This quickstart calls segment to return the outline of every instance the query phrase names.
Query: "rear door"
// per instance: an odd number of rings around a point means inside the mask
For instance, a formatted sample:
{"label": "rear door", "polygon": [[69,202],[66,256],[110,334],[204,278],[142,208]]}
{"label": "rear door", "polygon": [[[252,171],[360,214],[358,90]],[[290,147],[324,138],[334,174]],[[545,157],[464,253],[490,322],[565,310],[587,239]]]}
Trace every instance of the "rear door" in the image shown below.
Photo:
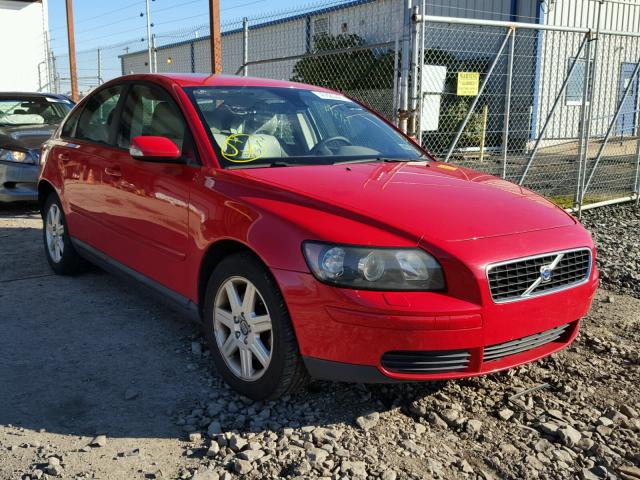
{"label": "rear door", "polygon": [[[185,288],[184,276],[188,244],[188,230],[189,196],[191,185],[199,171],[199,167],[190,132],[178,106],[168,93],[162,87],[149,83],[136,83],[131,85],[122,109],[116,140],[119,147],[111,165],[107,166],[109,173],[104,176],[106,209],[103,214],[107,223],[113,228],[113,241],[103,246],[103,250],[113,258],[181,294]],[[141,135],[167,137],[173,141],[181,151],[185,163],[163,163],[137,160],[131,157],[128,150],[132,138]]]}
{"label": "rear door", "polygon": [[68,224],[71,234],[78,239],[95,246],[95,238],[101,238],[107,231],[100,220],[104,199],[103,175],[106,162],[117,153],[114,140],[117,112],[124,98],[124,85],[117,85],[102,89],[86,101],[81,110],[75,111],[65,124],[61,136],[61,141],[57,143],[52,153],[62,173],[64,194],[63,198],[66,204]]}

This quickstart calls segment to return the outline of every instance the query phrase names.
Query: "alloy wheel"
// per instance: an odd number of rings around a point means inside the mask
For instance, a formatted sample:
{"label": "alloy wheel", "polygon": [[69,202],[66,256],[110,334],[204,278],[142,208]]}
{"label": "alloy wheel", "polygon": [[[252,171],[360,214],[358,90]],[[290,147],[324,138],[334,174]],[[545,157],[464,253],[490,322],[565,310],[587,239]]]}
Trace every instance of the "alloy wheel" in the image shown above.
{"label": "alloy wheel", "polygon": [[271,318],[264,299],[253,283],[244,277],[234,276],[224,281],[219,288],[215,299],[213,315],[215,339],[221,356],[234,375],[245,381],[254,381],[262,377],[268,368],[271,361],[273,350],[273,335]]}
{"label": "alloy wheel", "polygon": [[61,261],[64,251],[64,225],[62,222],[62,214],[60,208],[56,203],[52,203],[47,213],[46,224],[46,239],[48,252],[51,258],[55,263],[59,263]]}

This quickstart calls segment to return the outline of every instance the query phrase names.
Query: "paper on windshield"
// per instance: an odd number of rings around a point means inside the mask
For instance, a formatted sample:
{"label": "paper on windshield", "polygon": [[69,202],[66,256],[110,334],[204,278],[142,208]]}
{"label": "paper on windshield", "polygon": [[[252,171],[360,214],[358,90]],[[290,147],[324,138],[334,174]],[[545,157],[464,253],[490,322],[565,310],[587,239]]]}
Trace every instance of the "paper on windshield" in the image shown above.
{"label": "paper on windshield", "polygon": [[42,116],[35,114],[11,114],[2,116],[2,123],[6,124],[15,125],[22,125],[45,124],[44,119]]}
{"label": "paper on windshield", "polygon": [[311,91],[311,94],[312,93],[320,98],[330,100],[334,100],[348,102],[352,102],[351,100],[344,96],[336,93],[328,92],[315,91]]}

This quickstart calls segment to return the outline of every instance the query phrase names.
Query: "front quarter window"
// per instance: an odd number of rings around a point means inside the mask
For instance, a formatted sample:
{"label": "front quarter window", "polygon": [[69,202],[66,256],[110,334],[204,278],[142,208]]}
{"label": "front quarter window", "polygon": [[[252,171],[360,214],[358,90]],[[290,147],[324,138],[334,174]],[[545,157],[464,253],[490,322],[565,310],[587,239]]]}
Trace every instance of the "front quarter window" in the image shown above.
{"label": "front quarter window", "polygon": [[110,141],[111,129],[114,122],[114,118],[116,110],[122,90],[122,86],[119,85],[106,88],[93,95],[88,99],[83,107],[79,117],[75,132],[75,138],[92,142],[108,145]]}
{"label": "front quarter window", "polygon": [[413,160],[421,156],[422,152],[410,141],[371,112],[344,96],[333,92],[282,87],[194,87],[187,90],[208,132],[216,153],[225,167],[236,168],[277,164],[290,165],[330,164],[338,162],[392,158],[398,160]]}

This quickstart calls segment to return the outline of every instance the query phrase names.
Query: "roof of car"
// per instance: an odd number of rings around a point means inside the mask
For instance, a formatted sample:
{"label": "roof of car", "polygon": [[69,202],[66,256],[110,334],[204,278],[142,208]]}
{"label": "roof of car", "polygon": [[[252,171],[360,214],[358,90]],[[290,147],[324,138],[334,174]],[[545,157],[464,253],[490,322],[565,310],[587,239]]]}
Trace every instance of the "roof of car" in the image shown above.
{"label": "roof of car", "polygon": [[71,101],[67,96],[60,94],[41,92],[0,92],[0,98],[30,97],[46,97],[59,99],[69,101]]}
{"label": "roof of car", "polygon": [[156,73],[154,74],[135,74],[119,77],[114,81],[123,80],[169,80],[183,87],[204,86],[251,86],[274,87],[286,87],[302,89],[310,89],[324,91],[331,91],[325,88],[290,81],[228,75],[217,74],[213,75],[201,74],[175,73]]}

